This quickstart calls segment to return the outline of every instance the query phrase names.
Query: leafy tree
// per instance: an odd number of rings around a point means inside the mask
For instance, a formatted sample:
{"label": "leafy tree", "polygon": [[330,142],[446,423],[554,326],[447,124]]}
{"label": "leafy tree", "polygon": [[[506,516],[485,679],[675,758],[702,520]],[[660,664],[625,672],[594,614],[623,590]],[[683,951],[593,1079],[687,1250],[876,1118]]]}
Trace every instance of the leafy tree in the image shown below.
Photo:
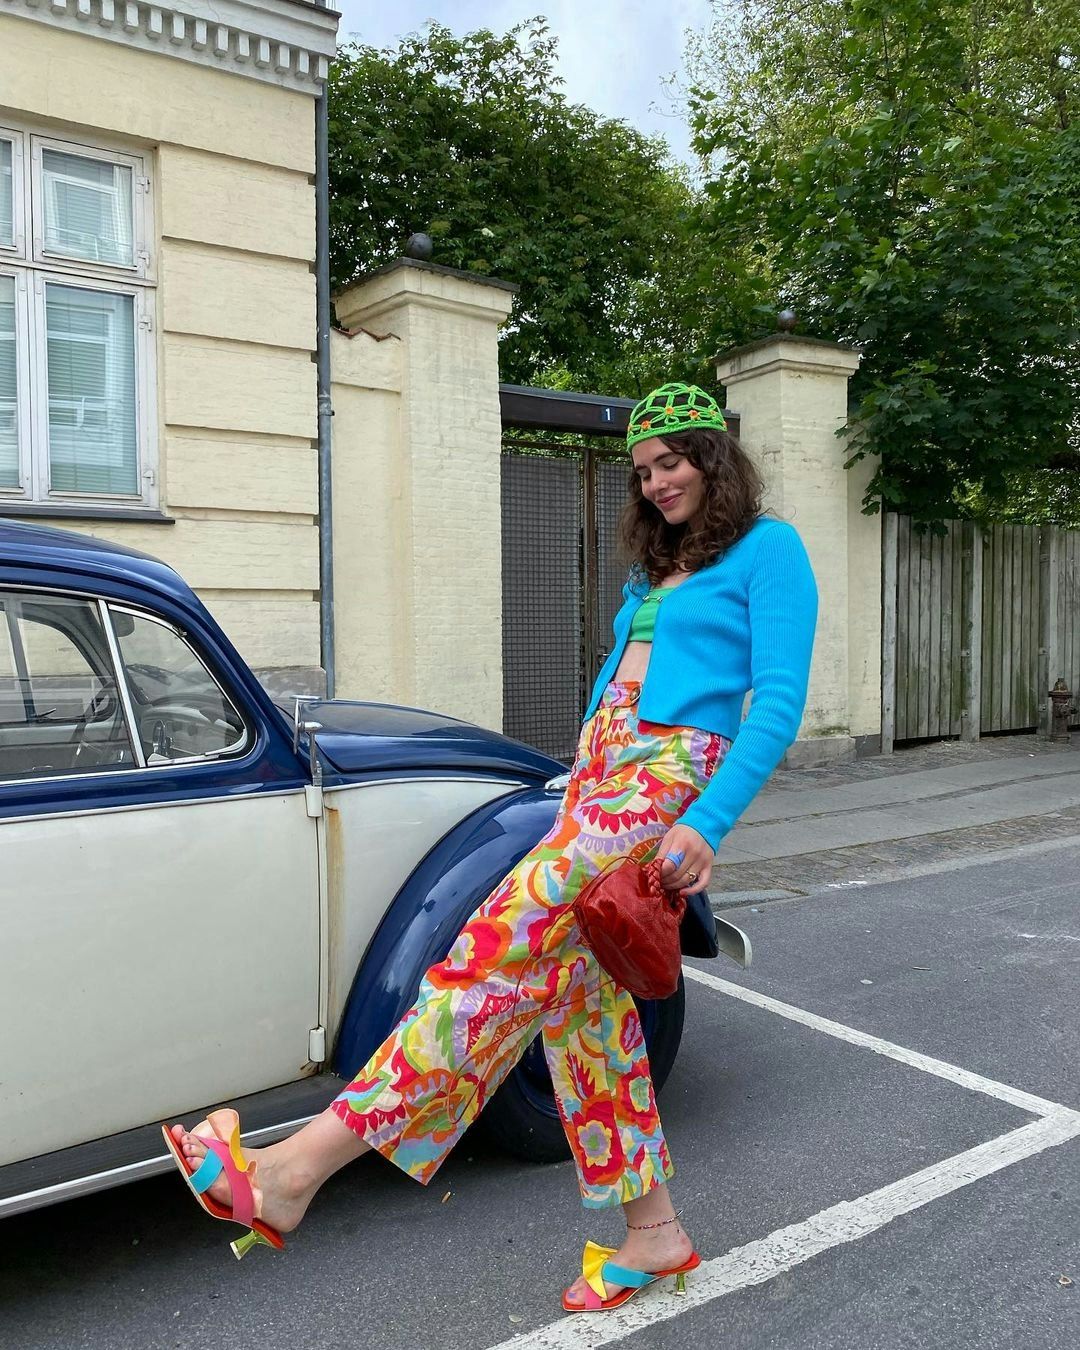
{"label": "leafy tree", "polygon": [[1071,530],[1080,530],[1080,478],[1075,467],[1020,472],[1008,476],[1005,493],[992,498],[978,488],[958,496],[963,515],[982,523],[1051,524]]}
{"label": "leafy tree", "polygon": [[[713,36],[699,45],[693,105],[699,148],[712,165],[702,226],[716,252],[749,246],[744,314],[777,300],[792,304],[810,332],[861,345],[864,362],[853,383],[852,454],[881,456],[865,505],[875,510],[878,498],[927,522],[949,517],[974,494],[984,506],[1005,500],[1023,474],[1046,464],[1076,463],[1080,372],[1078,277],[1080,273],[1080,142],[1075,115],[1077,22],[1070,0],[758,0],[728,0]],[[724,68],[710,81],[719,33],[733,34]]]}
{"label": "leafy tree", "polygon": [[670,259],[685,259],[691,192],[684,177],[669,164],[665,144],[565,99],[554,69],[556,41],[540,18],[498,35],[484,29],[459,38],[435,22],[389,51],[356,44],[341,50],[331,70],[329,98],[332,274],[337,287],[401,254],[403,243],[414,231],[428,231],[435,239],[435,262],[516,282],[521,287],[499,351],[503,378],[521,384],[560,378],[567,386],[633,394],[657,375],[696,362],[659,275]]}

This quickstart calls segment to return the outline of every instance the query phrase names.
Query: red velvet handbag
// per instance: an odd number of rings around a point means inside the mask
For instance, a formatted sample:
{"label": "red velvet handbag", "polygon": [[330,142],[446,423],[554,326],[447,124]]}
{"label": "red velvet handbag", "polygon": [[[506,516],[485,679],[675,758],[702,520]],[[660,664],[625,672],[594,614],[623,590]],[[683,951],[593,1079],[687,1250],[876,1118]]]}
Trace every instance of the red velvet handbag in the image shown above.
{"label": "red velvet handbag", "polygon": [[680,924],[686,909],[686,899],[678,893],[666,890],[660,882],[661,862],[657,860],[643,865],[629,860],[598,875],[580,891],[572,906],[584,942],[605,972],[630,993],[645,999],[664,999],[676,993],[681,972]]}

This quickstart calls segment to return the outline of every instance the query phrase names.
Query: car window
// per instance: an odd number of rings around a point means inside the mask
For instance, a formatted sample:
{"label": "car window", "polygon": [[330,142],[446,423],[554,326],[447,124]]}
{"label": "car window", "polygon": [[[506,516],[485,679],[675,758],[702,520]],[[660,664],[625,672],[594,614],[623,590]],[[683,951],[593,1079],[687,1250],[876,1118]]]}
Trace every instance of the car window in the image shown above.
{"label": "car window", "polygon": [[0,743],[0,780],[87,773],[135,765],[138,761],[130,739],[100,612],[94,601],[29,592],[0,592]]}
{"label": "car window", "polygon": [[110,607],[140,743],[148,765],[192,758],[240,753],[246,746],[248,739],[243,719],[201,659],[176,629],[161,621],[133,611]]}
{"label": "car window", "polygon": [[[15,688],[14,682],[17,678],[12,641],[6,620],[0,624],[0,699],[6,699]],[[17,697],[17,703],[21,707],[21,697]],[[0,711],[0,721],[6,720]]]}

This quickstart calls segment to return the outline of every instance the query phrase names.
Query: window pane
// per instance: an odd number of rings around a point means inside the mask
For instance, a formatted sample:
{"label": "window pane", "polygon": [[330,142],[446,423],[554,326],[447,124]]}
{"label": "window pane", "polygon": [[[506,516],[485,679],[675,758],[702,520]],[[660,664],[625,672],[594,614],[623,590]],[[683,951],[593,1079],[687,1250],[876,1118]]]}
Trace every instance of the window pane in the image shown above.
{"label": "window pane", "polygon": [[136,416],[133,297],[49,284],[45,287],[48,371],[50,484],[53,491],[137,495],[139,490]]}
{"label": "window pane", "polygon": [[196,654],[173,628],[125,611],[113,611],[113,619],[125,674],[134,707],[138,733],[148,765],[242,749],[247,741],[243,720]]}
{"label": "window pane", "polygon": [[6,643],[0,643],[0,780],[94,772],[136,765],[107,645],[96,606],[87,601],[55,596],[0,593],[0,630],[6,634]]}
{"label": "window pane", "polygon": [[13,147],[10,141],[0,140],[0,245],[13,246],[14,240]]}
{"label": "window pane", "polygon": [[47,253],[119,265],[133,266],[132,171],[129,167],[46,149],[42,153],[42,194],[45,222],[45,249]]}
{"label": "window pane", "polygon": [[[0,747],[3,743],[4,728],[25,724],[29,720],[26,705],[28,693],[15,660],[15,650],[12,639],[18,637],[17,622],[13,614],[8,614],[4,600],[0,596]],[[0,749],[0,760],[4,753]]]}
{"label": "window pane", "polygon": [[15,329],[15,278],[0,276],[0,488],[18,488],[20,484],[19,463],[16,352]]}

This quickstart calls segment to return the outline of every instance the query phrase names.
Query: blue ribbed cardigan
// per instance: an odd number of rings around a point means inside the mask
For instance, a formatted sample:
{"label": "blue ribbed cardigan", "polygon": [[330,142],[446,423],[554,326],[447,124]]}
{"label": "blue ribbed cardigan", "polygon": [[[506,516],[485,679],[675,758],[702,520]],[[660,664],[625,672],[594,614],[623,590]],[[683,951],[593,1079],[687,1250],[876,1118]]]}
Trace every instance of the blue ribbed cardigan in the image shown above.
{"label": "blue ribbed cardigan", "polygon": [[[637,710],[642,719],[669,725],[693,727],[727,736],[734,743],[701,795],[684,811],[679,821],[700,833],[714,850],[759,790],[797,734],[805,703],[817,612],[817,589],[804,545],[792,525],[763,516],[715,563],[691,575],[666,596],[658,610],[649,663]],[[649,588],[646,580],[632,576],[623,591],[624,603],[614,619],[615,644],[597,678],[585,716],[593,716],[623,654],[633,616]],[[753,688],[753,698],[745,721],[740,721],[745,695]]]}

